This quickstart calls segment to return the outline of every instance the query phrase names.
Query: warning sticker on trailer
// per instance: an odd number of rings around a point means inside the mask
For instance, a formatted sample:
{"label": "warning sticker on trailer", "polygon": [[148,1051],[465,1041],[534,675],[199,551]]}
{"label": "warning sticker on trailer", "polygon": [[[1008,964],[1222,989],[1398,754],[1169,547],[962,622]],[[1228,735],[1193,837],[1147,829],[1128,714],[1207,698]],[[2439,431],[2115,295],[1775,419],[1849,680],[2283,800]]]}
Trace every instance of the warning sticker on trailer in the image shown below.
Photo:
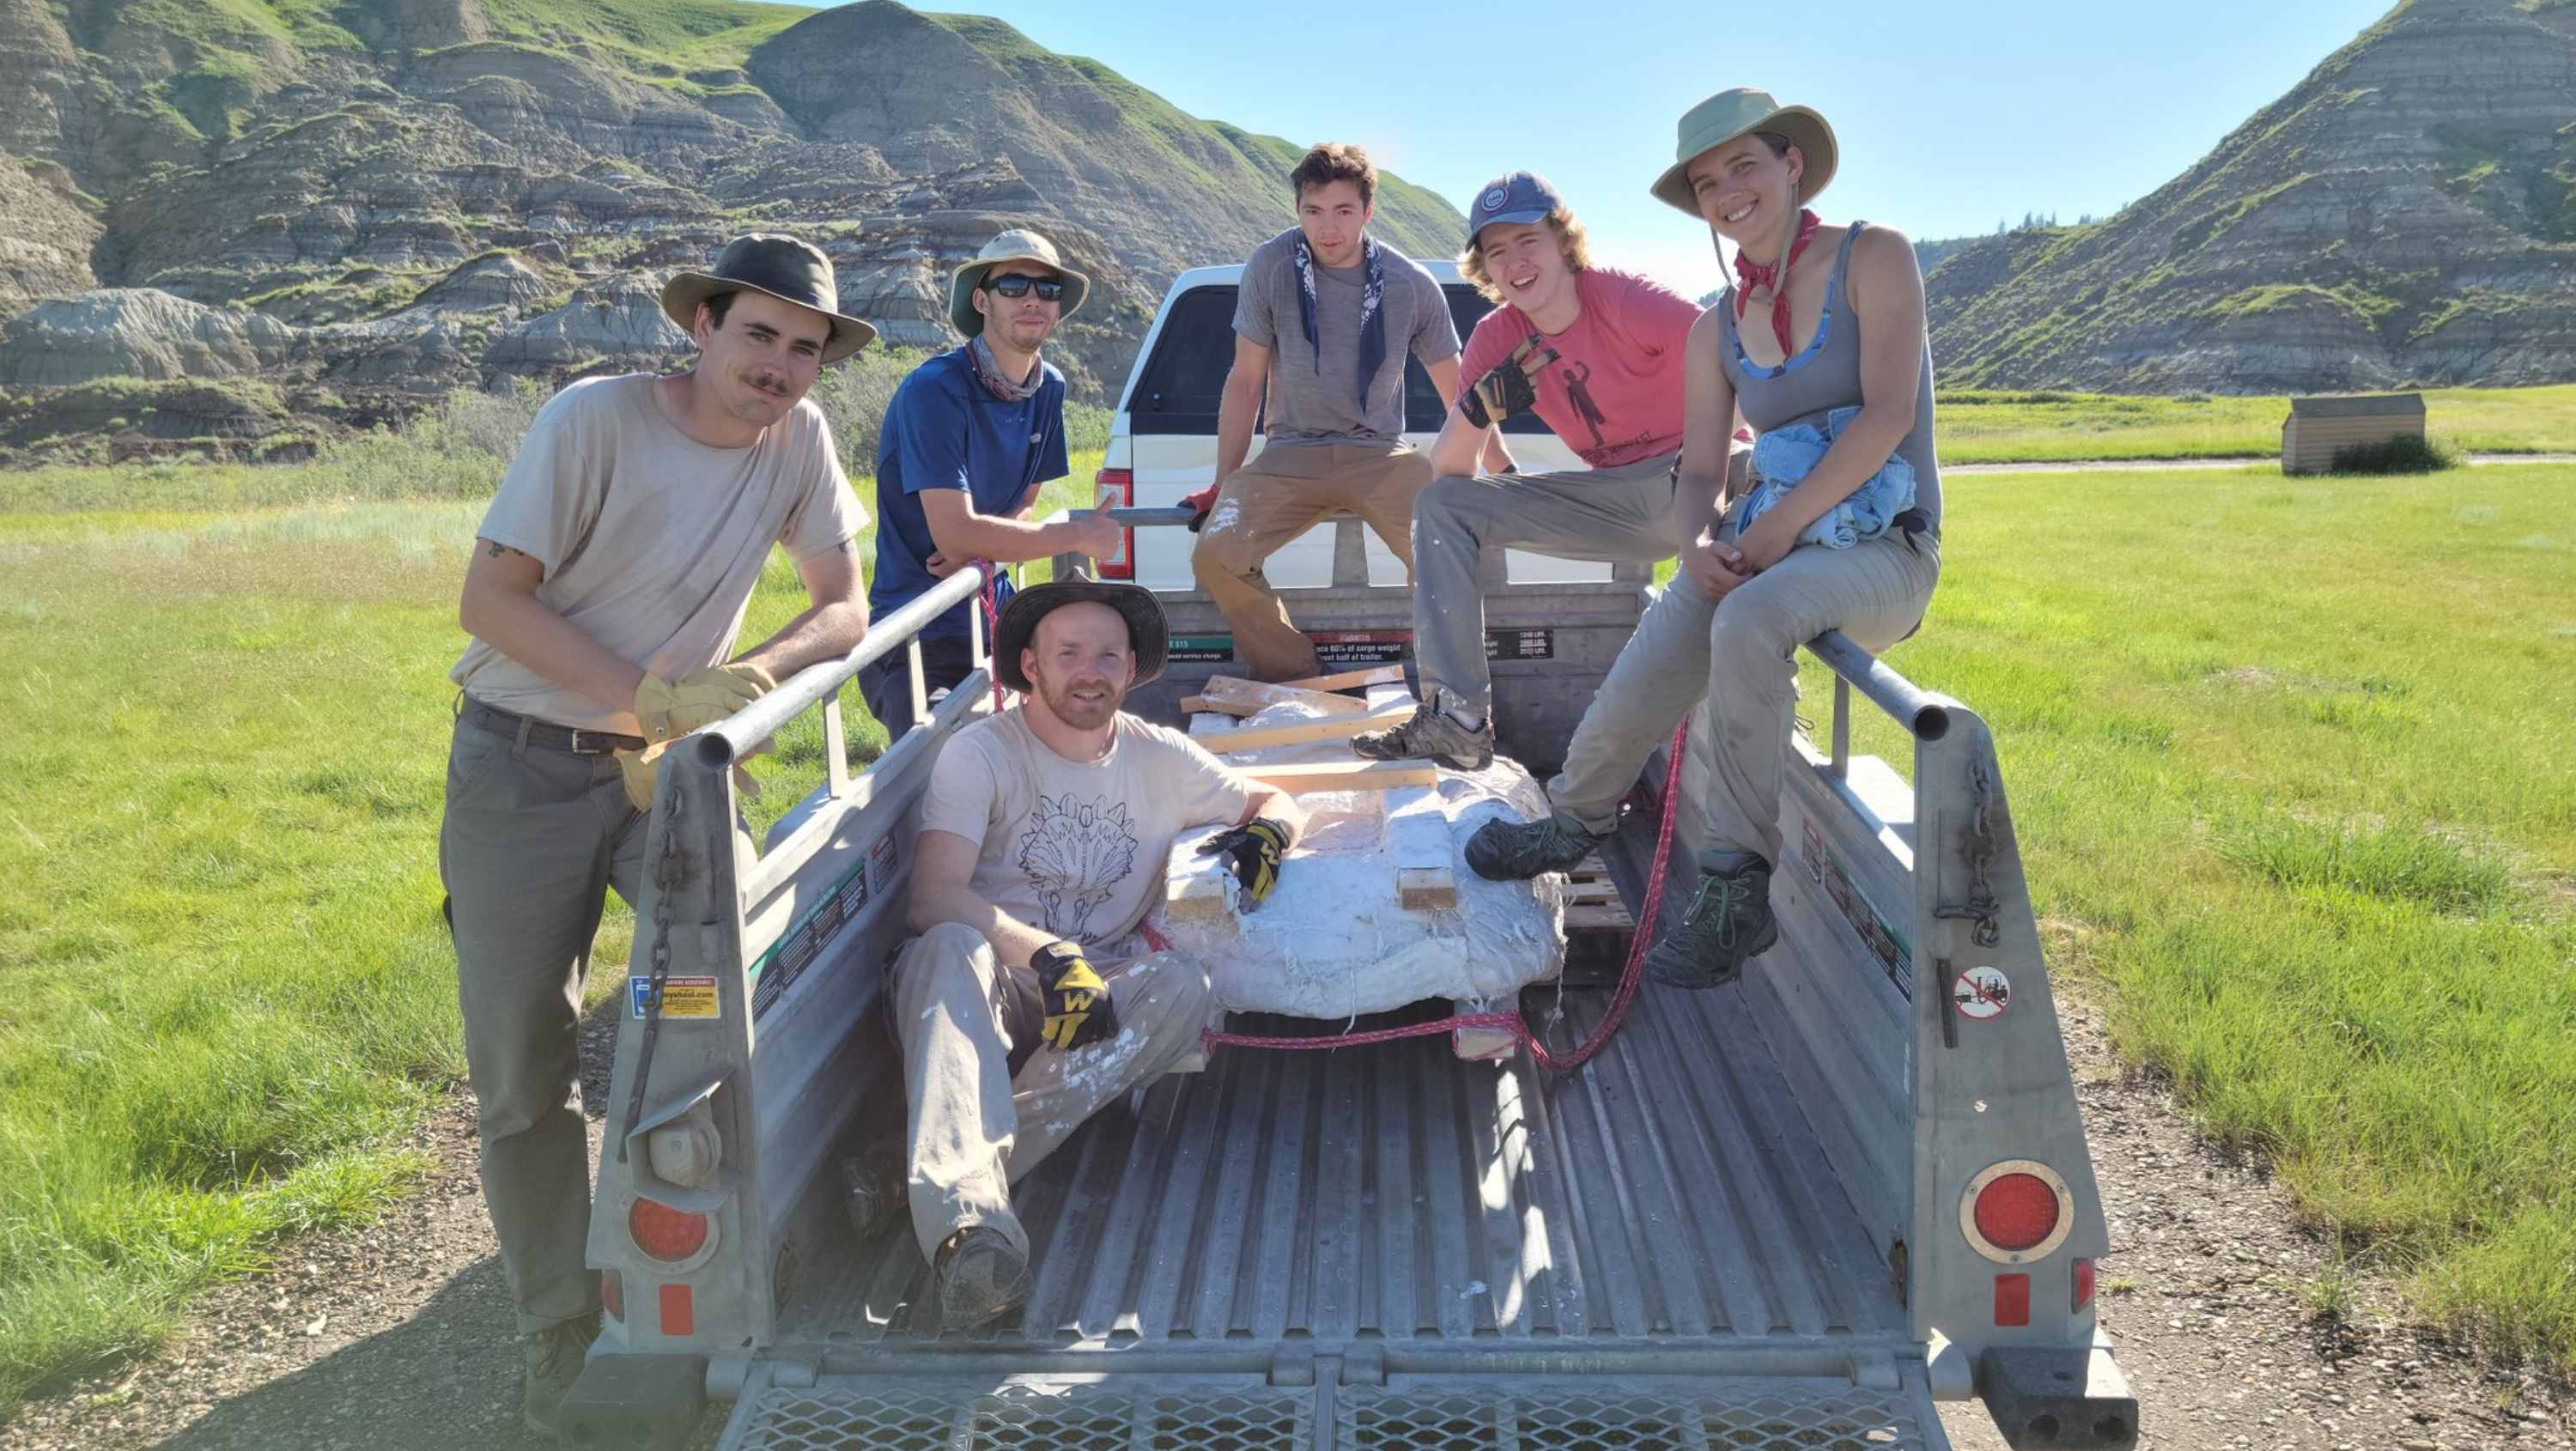
{"label": "warning sticker on trailer", "polygon": [[1843,862],[1827,847],[1815,822],[1802,819],[1805,869],[1810,880],[1825,891],[1864,948],[1908,1001],[1912,998],[1913,970],[1910,943],[1896,931],[1857,888]]}
{"label": "warning sticker on trailer", "polygon": [[2000,1017],[2008,1010],[2011,990],[2006,974],[1993,966],[1973,966],[1958,975],[1952,990],[1952,1002],[1962,1016],[1974,1021],[1985,1021]]}
{"label": "warning sticker on trailer", "polygon": [[1315,647],[1323,674],[1352,668],[1399,663],[1409,658],[1412,632],[1408,630],[1391,631],[1313,632],[1308,637]]}
{"label": "warning sticker on trailer", "polygon": [[[721,1004],[717,979],[712,976],[672,976],[665,980],[662,996],[662,1016],[666,1019],[714,1020],[721,1017]],[[632,975],[629,979],[631,1017],[639,1020],[645,1017],[652,1001],[652,981],[649,975]]]}
{"label": "warning sticker on trailer", "polygon": [[1210,634],[1206,635],[1176,635],[1170,638],[1167,658],[1174,662],[1197,662],[1224,663],[1234,659],[1233,638],[1230,634]]}
{"label": "warning sticker on trailer", "polygon": [[1535,628],[1531,629],[1491,629],[1487,630],[1486,651],[1489,660],[1549,660],[1554,658],[1554,628]]}

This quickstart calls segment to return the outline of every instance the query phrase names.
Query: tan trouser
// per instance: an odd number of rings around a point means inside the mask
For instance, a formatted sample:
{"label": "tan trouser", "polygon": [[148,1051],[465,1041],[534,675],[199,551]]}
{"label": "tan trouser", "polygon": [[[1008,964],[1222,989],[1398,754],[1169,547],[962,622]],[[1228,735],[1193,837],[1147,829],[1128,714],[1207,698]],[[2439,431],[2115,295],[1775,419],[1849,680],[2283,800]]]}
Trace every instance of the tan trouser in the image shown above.
{"label": "tan trouser", "polygon": [[1562,773],[1548,786],[1552,804],[1590,831],[1606,832],[1616,824],[1619,802],[1654,749],[1703,698],[1711,729],[1694,735],[1689,747],[1711,762],[1705,822],[1676,821],[1675,845],[1697,844],[1703,868],[1731,867],[1740,852],[1758,852],[1776,871],[1781,859],[1777,809],[1796,692],[1793,652],[1802,642],[1835,628],[1869,651],[1883,650],[1909,633],[1924,615],[1939,572],[1938,540],[1892,532],[1847,550],[1804,545],[1716,602],[1678,573],[1650,607],[1573,734]]}
{"label": "tan trouser", "polygon": [[1337,510],[1356,513],[1406,566],[1409,579],[1413,564],[1411,534],[1415,497],[1433,477],[1428,458],[1407,445],[1303,444],[1268,447],[1225,480],[1191,557],[1197,582],[1219,608],[1233,633],[1236,656],[1255,677],[1276,682],[1322,673],[1313,643],[1295,629],[1262,569],[1269,555]]}
{"label": "tan trouser", "polygon": [[1211,1015],[1207,972],[1166,953],[1103,969],[1120,1022],[1118,1037],[1071,1050],[1037,1047],[1014,1076],[1008,1065],[1013,1042],[1033,1039],[1038,1029],[1036,977],[1027,970],[1003,967],[980,932],[950,922],[907,942],[893,964],[892,1021],[902,1047],[908,1104],[908,1188],[915,1232],[926,1259],[957,1229],[992,1224],[1026,1252],[1029,1240],[1009,1202],[1008,1184],[1021,1178],[1095,1112],[1193,1055]]}

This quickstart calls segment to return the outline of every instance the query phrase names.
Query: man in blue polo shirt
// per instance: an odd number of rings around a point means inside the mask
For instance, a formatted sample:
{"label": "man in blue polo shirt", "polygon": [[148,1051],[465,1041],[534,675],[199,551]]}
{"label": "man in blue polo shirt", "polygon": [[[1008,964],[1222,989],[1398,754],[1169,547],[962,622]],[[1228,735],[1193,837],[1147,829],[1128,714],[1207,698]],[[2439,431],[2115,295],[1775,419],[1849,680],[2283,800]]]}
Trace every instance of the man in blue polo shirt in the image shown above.
{"label": "man in blue polo shirt", "polygon": [[[1080,306],[1089,285],[1086,276],[1063,266],[1052,243],[1032,230],[1014,229],[999,234],[953,276],[950,317],[968,342],[921,364],[899,386],[886,414],[876,459],[877,518],[876,567],[870,590],[871,617],[881,621],[974,558],[1010,564],[1072,551],[1102,558],[1117,552],[1120,529],[1105,517],[1082,517],[1049,526],[1029,520],[1040,486],[1069,472],[1063,418],[1064,376],[1039,356],[1046,338]],[[972,673],[970,612],[981,607],[971,599],[945,612],[920,634],[926,691],[936,696]],[[906,652],[898,650],[864,669],[859,677],[863,696],[892,741],[916,723]]]}

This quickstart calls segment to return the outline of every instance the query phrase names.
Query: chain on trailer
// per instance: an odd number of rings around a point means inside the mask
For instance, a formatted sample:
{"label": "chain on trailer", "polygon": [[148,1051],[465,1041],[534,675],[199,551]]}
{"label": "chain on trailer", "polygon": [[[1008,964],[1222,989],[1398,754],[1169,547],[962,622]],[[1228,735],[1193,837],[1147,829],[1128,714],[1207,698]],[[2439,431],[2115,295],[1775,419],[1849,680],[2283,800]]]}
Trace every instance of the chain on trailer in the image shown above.
{"label": "chain on trailer", "polygon": [[[1934,909],[1936,918],[1972,921],[1972,941],[1979,947],[1992,948],[2000,942],[1999,905],[1987,872],[1994,851],[1990,820],[1992,785],[1984,760],[1972,763],[1970,781],[1972,811],[1967,828],[1962,834],[1962,846],[1969,868],[1969,886],[1965,902],[1939,902]],[[1951,999],[1957,988],[1957,971],[1951,959],[1944,954],[1934,960],[1938,989],[1945,1004]],[[1959,1046],[1958,1015],[1944,1011],[1941,1017],[1943,1047],[1952,1050]]]}
{"label": "chain on trailer", "polygon": [[676,791],[665,801],[657,801],[652,824],[660,841],[653,865],[655,900],[651,923],[653,937],[648,990],[644,1007],[644,1025],[635,1075],[623,1126],[617,1138],[617,1163],[628,1163],[628,1145],[640,1121],[662,1019],[663,998],[670,970],[671,904],[683,878],[681,854],[676,841],[681,809]]}

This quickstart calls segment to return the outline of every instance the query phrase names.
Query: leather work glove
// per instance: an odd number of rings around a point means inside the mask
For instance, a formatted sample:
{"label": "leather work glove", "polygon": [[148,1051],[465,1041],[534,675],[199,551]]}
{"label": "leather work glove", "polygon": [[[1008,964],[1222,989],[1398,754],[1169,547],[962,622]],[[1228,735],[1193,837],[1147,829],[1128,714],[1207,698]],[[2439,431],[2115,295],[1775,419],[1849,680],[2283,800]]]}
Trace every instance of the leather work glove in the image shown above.
{"label": "leather work glove", "polygon": [[1212,509],[1222,485],[1212,484],[1206,488],[1186,496],[1181,502],[1182,506],[1192,510],[1192,516],[1187,525],[1188,531],[1194,534],[1200,532]]}
{"label": "leather work glove", "polygon": [[[1560,355],[1533,333],[1502,362],[1476,381],[1459,399],[1460,408],[1470,423],[1482,429],[1535,405],[1535,393],[1529,376],[1558,361]],[[1531,362],[1534,354],[1544,354]]]}
{"label": "leather work glove", "polygon": [[1116,1036],[1119,1028],[1109,987],[1091,965],[1078,944],[1058,940],[1032,955],[1031,966],[1041,983],[1043,1011],[1042,1041],[1061,1052]]}
{"label": "leather work glove", "polygon": [[1258,906],[1274,888],[1282,859],[1290,841],[1287,826],[1270,818],[1257,818],[1250,824],[1227,831],[1203,845],[1199,854],[1224,856],[1226,869],[1234,875],[1250,905]]}
{"label": "leather work glove", "polygon": [[648,740],[660,745],[733,714],[776,687],[777,682],[765,668],[747,662],[710,667],[673,682],[648,673],[636,690],[635,713]]}

